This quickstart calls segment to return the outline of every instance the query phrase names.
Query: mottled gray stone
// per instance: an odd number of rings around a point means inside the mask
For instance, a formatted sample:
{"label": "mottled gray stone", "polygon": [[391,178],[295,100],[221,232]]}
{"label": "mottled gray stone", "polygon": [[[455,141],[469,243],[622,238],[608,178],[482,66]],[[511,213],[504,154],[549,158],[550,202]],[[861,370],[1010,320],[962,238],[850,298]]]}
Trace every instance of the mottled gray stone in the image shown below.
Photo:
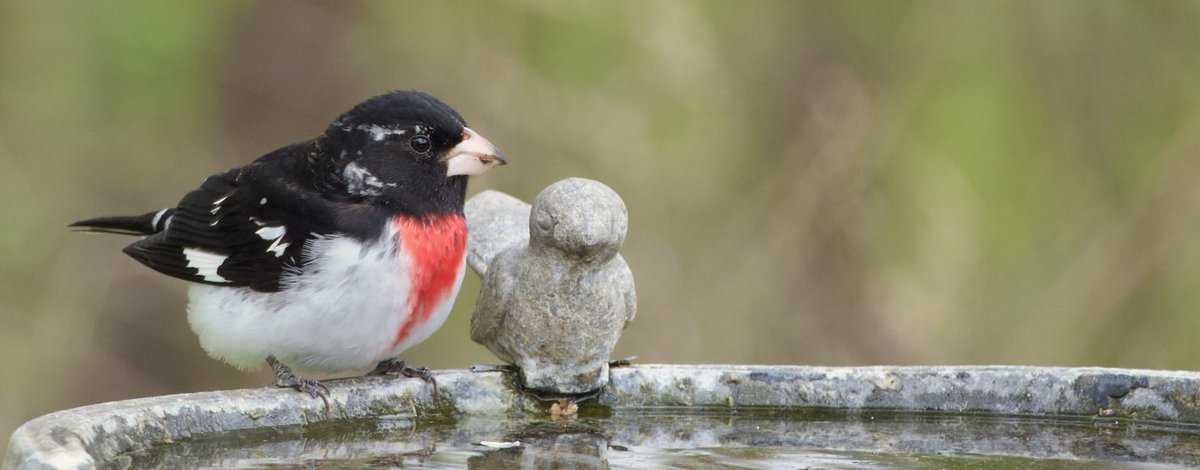
{"label": "mottled gray stone", "polygon": [[[594,403],[612,408],[612,417],[601,422],[596,432],[611,436],[612,443],[664,448],[711,447],[727,441],[737,445],[857,449],[878,452],[965,452],[1059,458],[1119,460],[1128,454],[1142,461],[1200,465],[1200,454],[1177,433],[1195,432],[1200,422],[1199,372],[1086,368],[1052,368],[1005,366],[923,367],[829,367],[701,365],[638,365],[611,369],[611,380]],[[545,405],[510,388],[511,376],[495,372],[478,373],[452,370],[435,372],[442,387],[442,402],[431,404],[429,387],[419,380],[371,377],[331,381],[330,411],[323,410],[321,402],[288,389],[266,388],[173,395],[92,405],[49,414],[25,423],[12,435],[3,468],[82,468],[114,466],[123,453],[171,443],[212,437],[225,432],[361,418],[405,419],[426,416],[455,416],[459,444],[481,440],[528,439],[528,433],[502,434],[512,431],[511,423],[533,419],[536,427],[545,421]],[[1088,434],[1095,445],[1081,445],[1078,435],[1059,435],[1057,430],[1039,431],[1036,421],[1016,433],[1012,426],[918,426],[920,420],[899,420],[878,428],[867,415],[885,412],[931,412],[969,417],[1043,417],[1052,420],[1084,418],[1097,427],[1143,422],[1155,433],[1113,432]],[[306,455],[324,458],[387,450],[387,442],[348,442],[329,447],[304,439],[291,443],[262,442],[250,448],[210,449],[218,460],[207,465],[261,465]],[[849,411],[858,420],[765,421],[737,416],[757,410],[792,412],[824,409]],[[696,415],[695,410],[730,409],[728,416]],[[654,422],[666,416],[671,422]]]}
{"label": "mottled gray stone", "polygon": [[498,192],[484,192],[467,202],[469,262],[484,280],[471,323],[471,339],[488,347],[499,358],[519,367],[525,388],[559,394],[577,394],[599,389],[608,382],[608,361],[622,330],[636,314],[636,297],[632,272],[618,253],[628,226],[626,207],[618,194],[599,182],[571,177],[545,188],[530,206]]}
{"label": "mottled gray stone", "polygon": [[514,197],[498,191],[486,190],[473,197],[466,203],[464,211],[467,220],[468,234],[467,263],[482,277],[487,270],[488,265],[500,251],[511,246],[528,244],[529,239],[528,224],[530,205]]}
{"label": "mottled gray stone", "polygon": [[1194,372],[1095,368],[1067,368],[1008,366],[816,367],[790,366],[673,365],[644,365],[612,369],[613,382],[600,397],[601,401],[616,408],[723,405],[728,406],[782,406],[845,409],[867,409],[969,413],[981,412],[1005,415],[1045,416],[1050,415],[1098,415],[1131,419],[1200,424],[1200,373]]}

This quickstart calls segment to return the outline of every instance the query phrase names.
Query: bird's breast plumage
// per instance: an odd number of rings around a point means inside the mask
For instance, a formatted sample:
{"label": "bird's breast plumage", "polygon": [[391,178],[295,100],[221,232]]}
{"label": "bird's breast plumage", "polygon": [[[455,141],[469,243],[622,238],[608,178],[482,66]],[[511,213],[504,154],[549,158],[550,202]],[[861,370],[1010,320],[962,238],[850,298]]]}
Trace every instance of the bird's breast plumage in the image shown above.
{"label": "bird's breast plumage", "polygon": [[412,218],[395,216],[383,226],[380,239],[364,242],[348,236],[321,236],[307,242],[305,263],[286,275],[279,292],[259,292],[246,287],[194,285],[189,292],[189,321],[209,354],[242,368],[254,367],[269,353],[288,363],[306,369],[331,372],[368,366],[396,354],[430,337],[447,319],[464,274],[466,235],[465,223],[461,215]]}
{"label": "bird's breast plumage", "polygon": [[409,275],[410,291],[407,311],[399,312],[405,319],[396,332],[393,345],[400,345],[410,338],[413,331],[430,320],[431,315],[444,309],[444,303],[452,301],[461,279],[467,236],[466,222],[461,213],[418,216],[398,216],[392,219],[398,245],[411,261]]}

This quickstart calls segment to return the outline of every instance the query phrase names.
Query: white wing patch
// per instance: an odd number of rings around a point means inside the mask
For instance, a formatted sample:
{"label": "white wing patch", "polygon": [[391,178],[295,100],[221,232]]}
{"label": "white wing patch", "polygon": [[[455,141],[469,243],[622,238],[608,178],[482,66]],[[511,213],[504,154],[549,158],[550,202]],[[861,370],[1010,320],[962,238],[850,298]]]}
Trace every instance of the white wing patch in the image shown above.
{"label": "white wing patch", "polygon": [[162,209],[156,213],[151,222],[151,227],[157,227],[159,222],[161,218],[168,209]]}
{"label": "white wing patch", "polygon": [[275,240],[272,244],[267,250],[274,253],[276,257],[282,257],[286,249],[290,246],[290,242],[283,242],[282,238]]}
{"label": "white wing patch", "polygon": [[[151,228],[157,230],[162,231],[158,229],[159,223],[162,219],[163,215],[170,209],[168,208],[164,208],[156,213],[151,222]],[[165,224],[162,230],[165,230],[166,226]],[[169,218],[166,223],[169,224]]]}
{"label": "white wing patch", "polygon": [[197,270],[197,274],[207,281],[225,283],[229,281],[218,274],[217,269],[224,263],[228,256],[198,248],[184,248],[183,253],[187,261],[187,267],[192,268]]}
{"label": "white wing patch", "polygon": [[268,225],[251,216],[250,220],[260,227],[255,233],[264,240],[274,242],[265,250],[274,253],[276,257],[281,257],[291,244],[283,239],[287,232],[286,227]]}
{"label": "white wing patch", "polygon": [[211,214],[215,215],[219,212],[221,208],[221,204],[231,196],[233,195],[235,191],[232,191],[217,199],[212,202],[212,208],[210,211]]}
{"label": "white wing patch", "polygon": [[258,235],[264,240],[275,240],[283,237],[286,233],[286,228],[282,226],[264,226],[255,232]]}

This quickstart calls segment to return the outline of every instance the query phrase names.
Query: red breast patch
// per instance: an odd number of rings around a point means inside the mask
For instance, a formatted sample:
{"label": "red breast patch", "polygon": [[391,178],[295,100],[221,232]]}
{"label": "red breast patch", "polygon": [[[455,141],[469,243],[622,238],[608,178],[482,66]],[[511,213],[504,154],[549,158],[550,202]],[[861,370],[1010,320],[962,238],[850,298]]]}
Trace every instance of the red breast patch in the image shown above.
{"label": "red breast patch", "polygon": [[401,249],[411,257],[409,311],[407,317],[396,332],[393,346],[405,340],[413,328],[428,320],[433,311],[453,289],[466,247],[467,233],[465,220],[461,214],[440,214],[421,217],[397,216],[393,221]]}

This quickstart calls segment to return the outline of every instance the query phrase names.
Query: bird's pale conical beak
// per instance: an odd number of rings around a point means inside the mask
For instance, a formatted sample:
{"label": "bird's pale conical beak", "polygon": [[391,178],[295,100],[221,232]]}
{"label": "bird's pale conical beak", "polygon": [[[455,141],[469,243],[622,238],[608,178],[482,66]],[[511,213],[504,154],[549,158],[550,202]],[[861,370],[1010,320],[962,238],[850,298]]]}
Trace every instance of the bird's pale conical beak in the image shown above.
{"label": "bird's pale conical beak", "polygon": [[445,160],[448,167],[447,176],[464,175],[478,175],[493,167],[504,165],[508,163],[495,145],[485,138],[469,128],[464,128],[463,135],[463,140],[449,151]]}

